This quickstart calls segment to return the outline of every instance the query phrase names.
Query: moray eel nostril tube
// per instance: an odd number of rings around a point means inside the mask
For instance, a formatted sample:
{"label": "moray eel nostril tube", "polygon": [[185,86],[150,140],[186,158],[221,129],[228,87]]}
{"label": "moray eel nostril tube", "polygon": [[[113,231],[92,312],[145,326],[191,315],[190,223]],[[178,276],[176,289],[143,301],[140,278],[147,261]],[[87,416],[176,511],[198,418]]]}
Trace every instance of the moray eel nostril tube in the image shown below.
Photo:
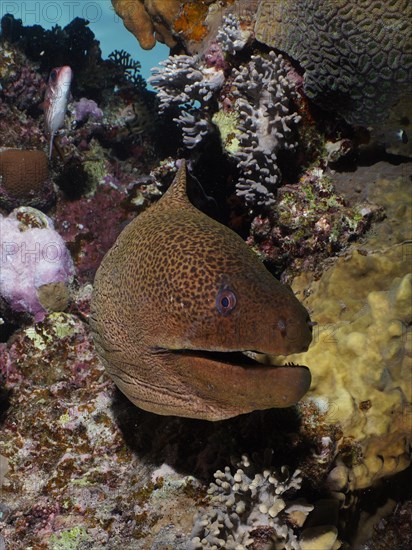
{"label": "moray eel nostril tube", "polygon": [[290,289],[277,281],[238,235],[196,209],[189,201],[186,192],[186,168],[183,162],[173,183],[161,199],[127,226],[103,260],[96,274],[92,304],[91,324],[97,349],[111,377],[123,393],[136,405],[153,413],[211,420],[220,420],[256,410],[291,406],[301,399],[310,387],[311,375],[307,367],[297,365],[271,366],[255,362],[252,352],[283,355],[305,351],[311,342],[311,328],[307,312]]}

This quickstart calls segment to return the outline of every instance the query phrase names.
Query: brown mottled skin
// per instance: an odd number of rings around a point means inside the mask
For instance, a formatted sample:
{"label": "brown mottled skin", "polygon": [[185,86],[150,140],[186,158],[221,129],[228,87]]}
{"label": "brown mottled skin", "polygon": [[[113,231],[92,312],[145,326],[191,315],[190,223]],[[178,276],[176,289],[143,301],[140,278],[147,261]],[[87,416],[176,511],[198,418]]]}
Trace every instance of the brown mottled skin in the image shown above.
{"label": "brown mottled skin", "polygon": [[294,405],[307,391],[311,380],[309,369],[302,366],[266,366],[234,352],[251,351],[281,355],[305,351],[311,342],[311,328],[308,314],[289,288],[281,284],[272,276],[240,237],[231,230],[203,214],[190,203],[186,194],[186,170],[183,162],[171,187],[157,203],[139,216],[126,227],[104,259],[96,275],[91,320],[96,346],[110,375],[123,393],[136,405],[153,413],[213,420],[219,420],[256,410]]}

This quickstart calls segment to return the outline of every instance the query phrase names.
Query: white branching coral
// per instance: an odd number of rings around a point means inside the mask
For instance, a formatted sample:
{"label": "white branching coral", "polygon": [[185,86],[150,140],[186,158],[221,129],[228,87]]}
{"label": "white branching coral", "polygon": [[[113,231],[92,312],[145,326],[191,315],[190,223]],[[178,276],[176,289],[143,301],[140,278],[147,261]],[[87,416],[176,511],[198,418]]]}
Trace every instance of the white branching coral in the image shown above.
{"label": "white branching coral", "polygon": [[251,32],[248,30],[244,30],[241,28],[239,19],[233,14],[228,14],[223,18],[221,26],[217,33],[216,39],[221,45],[223,51],[229,54],[233,55],[238,51],[242,50],[251,36]]}
{"label": "white branching coral", "polygon": [[[234,53],[243,47],[248,38],[241,29],[236,16],[226,16],[215,41],[204,57],[184,55],[171,56],[152,71],[149,81],[158,92],[159,107],[160,113],[173,106],[180,109],[180,115],[175,120],[181,128],[185,147],[192,149],[200,144],[207,134],[219,128],[223,141],[222,130],[225,120],[216,126],[212,121],[219,105],[226,118],[232,114],[237,124],[235,131],[231,132],[230,147],[225,150],[238,161],[239,177],[237,184],[237,194],[243,198],[248,205],[269,206],[274,203],[276,190],[281,176],[278,166],[278,151],[295,148],[294,130],[300,118],[292,107],[296,92],[288,74],[290,68],[282,56],[270,51],[268,56],[253,55],[248,63],[233,69],[227,81],[223,67],[229,67],[224,58],[226,53]],[[229,98],[223,85],[230,86]]]}
{"label": "white branching coral", "polygon": [[223,86],[225,79],[223,70],[215,67],[208,67],[201,63],[199,56],[175,55],[161,62],[159,67],[152,69],[152,75],[148,80],[157,91],[157,95],[159,102],[159,111],[162,112],[175,105],[183,110],[175,120],[183,130],[183,143],[188,148],[194,148],[210,130],[210,124],[205,114],[208,110],[214,94]]}
{"label": "white branching coral", "polygon": [[293,131],[300,118],[290,106],[295,94],[293,86],[287,75],[288,67],[281,55],[270,52],[267,59],[260,56],[252,56],[251,61],[238,70],[234,69],[233,89],[236,100],[234,107],[240,118],[238,139],[239,147],[236,157],[239,161],[240,176],[237,185],[237,194],[250,204],[269,205],[274,202],[274,191],[280,179],[280,173],[277,163],[278,152],[283,149],[294,149],[297,145],[293,138]]}
{"label": "white branching coral", "polygon": [[211,483],[208,492],[210,503],[209,507],[201,512],[195,521],[189,550],[211,549],[244,550],[254,543],[253,532],[256,528],[267,529],[273,542],[286,550],[296,550],[300,548],[296,535],[288,522],[288,515],[296,513],[297,508],[305,518],[314,507],[299,500],[293,502],[287,493],[293,493],[300,489],[302,481],[299,469],[290,475],[287,467],[282,467],[279,472],[267,469],[257,474],[247,455],[243,457],[236,472],[232,475],[230,467],[226,467],[224,472],[219,470],[214,475],[216,483]]}

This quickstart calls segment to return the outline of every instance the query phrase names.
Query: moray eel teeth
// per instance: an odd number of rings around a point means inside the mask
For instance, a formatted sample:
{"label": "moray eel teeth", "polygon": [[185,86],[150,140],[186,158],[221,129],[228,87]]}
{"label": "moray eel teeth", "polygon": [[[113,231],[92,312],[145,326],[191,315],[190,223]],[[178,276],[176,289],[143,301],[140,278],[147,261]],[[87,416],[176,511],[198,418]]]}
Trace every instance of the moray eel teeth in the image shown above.
{"label": "moray eel teeth", "polygon": [[127,226],[103,260],[96,275],[92,302],[91,325],[97,350],[110,375],[123,393],[136,405],[153,413],[211,420],[220,420],[256,410],[291,406],[301,399],[309,388],[311,380],[310,371],[306,366],[288,364],[276,367],[265,355],[286,355],[306,351],[312,339],[312,323],[306,310],[296,298],[290,288],[279,283],[267,270],[241,238],[232,231],[199,211],[189,201],[186,191],[186,169],[183,161],[174,182],[161,199]]}

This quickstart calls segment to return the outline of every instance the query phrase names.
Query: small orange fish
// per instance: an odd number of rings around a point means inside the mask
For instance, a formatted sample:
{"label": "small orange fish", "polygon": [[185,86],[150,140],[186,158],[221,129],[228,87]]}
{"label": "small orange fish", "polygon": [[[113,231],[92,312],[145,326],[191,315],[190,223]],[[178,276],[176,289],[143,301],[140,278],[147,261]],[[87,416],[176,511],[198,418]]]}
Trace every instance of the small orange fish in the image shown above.
{"label": "small orange fish", "polygon": [[50,137],[49,154],[49,160],[51,157],[54,137],[58,129],[62,127],[64,122],[70,91],[70,87],[73,74],[72,69],[68,66],[61,66],[53,69],[50,74],[48,82],[48,86],[45,93],[44,107],[45,123],[46,130]]}

